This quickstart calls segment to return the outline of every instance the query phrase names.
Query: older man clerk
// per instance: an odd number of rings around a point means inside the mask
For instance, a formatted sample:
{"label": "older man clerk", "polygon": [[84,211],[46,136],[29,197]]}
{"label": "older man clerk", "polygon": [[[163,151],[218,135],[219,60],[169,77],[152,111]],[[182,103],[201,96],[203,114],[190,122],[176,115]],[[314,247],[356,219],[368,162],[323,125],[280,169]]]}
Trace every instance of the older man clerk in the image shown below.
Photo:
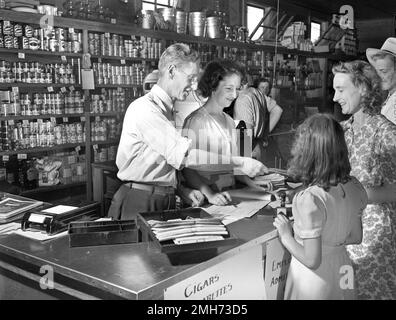
{"label": "older man clerk", "polygon": [[[185,167],[197,168],[201,165],[208,165],[207,161],[215,156],[204,151],[191,148],[191,140],[181,136],[177,131],[174,124],[173,104],[176,99],[184,100],[196,84],[199,67],[199,57],[197,52],[184,44],[173,44],[164,51],[159,61],[159,80],[147,94],[131,103],[126,112],[119,146],[116,161],[118,169],[118,178],[124,182],[113,197],[108,215],[116,219],[134,219],[139,212],[162,210],[174,208],[176,190],[187,195],[194,202],[201,202],[202,194],[196,190],[186,190],[177,183],[177,171]],[[216,155],[219,160],[217,164],[210,163],[214,170],[218,170],[218,166],[228,166],[252,177],[267,171],[266,167],[259,162],[250,158]]]}

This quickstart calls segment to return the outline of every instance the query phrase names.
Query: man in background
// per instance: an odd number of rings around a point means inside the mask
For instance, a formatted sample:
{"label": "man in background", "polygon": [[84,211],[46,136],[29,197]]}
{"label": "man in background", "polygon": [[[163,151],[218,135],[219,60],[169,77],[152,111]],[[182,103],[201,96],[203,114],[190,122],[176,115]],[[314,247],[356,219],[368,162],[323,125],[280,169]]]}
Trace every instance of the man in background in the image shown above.
{"label": "man in background", "polygon": [[381,83],[382,89],[388,92],[388,96],[383,105],[381,111],[382,114],[391,121],[396,124],[396,38],[391,37],[386,40],[382,46],[381,49],[369,48],[366,50],[366,54],[367,58],[370,63],[376,70],[381,79]]}

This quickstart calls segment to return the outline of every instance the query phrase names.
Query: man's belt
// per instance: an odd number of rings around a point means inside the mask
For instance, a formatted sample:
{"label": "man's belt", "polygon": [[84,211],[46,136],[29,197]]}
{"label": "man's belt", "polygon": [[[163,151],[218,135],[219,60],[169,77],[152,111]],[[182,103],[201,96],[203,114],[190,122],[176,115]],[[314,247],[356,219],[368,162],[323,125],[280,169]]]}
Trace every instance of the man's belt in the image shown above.
{"label": "man's belt", "polygon": [[124,186],[125,185],[130,188],[149,192],[149,193],[164,194],[173,194],[175,193],[175,189],[173,187],[169,186],[160,186],[147,184],[132,182],[124,182]]}

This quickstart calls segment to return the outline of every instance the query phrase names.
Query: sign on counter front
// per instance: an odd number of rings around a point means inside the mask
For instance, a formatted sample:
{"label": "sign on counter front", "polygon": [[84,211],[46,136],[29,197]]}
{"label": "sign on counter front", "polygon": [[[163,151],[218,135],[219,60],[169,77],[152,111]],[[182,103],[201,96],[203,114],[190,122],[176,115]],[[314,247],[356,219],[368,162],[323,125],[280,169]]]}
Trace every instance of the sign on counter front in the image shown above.
{"label": "sign on counter front", "polygon": [[288,270],[291,260],[291,256],[289,252],[284,248],[279,239],[280,238],[276,238],[265,243],[267,244],[266,252],[265,275],[265,282],[267,298],[269,300],[283,300],[286,281]]}
{"label": "sign on counter front", "polygon": [[262,246],[258,245],[224,261],[174,285],[164,290],[164,300],[181,300],[185,299],[206,300],[262,300],[266,299],[265,287],[263,275],[262,252]]}

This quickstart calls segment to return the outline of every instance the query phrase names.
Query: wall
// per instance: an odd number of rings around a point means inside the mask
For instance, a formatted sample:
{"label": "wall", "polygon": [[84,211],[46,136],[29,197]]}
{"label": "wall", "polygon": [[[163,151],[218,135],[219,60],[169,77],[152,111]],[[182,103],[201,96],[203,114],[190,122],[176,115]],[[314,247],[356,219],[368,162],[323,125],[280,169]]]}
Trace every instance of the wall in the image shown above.
{"label": "wall", "polygon": [[395,36],[395,18],[380,18],[382,19],[359,20],[355,21],[356,28],[358,33],[359,48],[358,49],[359,52],[365,52],[366,48],[370,47],[377,48],[381,47],[386,38]]}

